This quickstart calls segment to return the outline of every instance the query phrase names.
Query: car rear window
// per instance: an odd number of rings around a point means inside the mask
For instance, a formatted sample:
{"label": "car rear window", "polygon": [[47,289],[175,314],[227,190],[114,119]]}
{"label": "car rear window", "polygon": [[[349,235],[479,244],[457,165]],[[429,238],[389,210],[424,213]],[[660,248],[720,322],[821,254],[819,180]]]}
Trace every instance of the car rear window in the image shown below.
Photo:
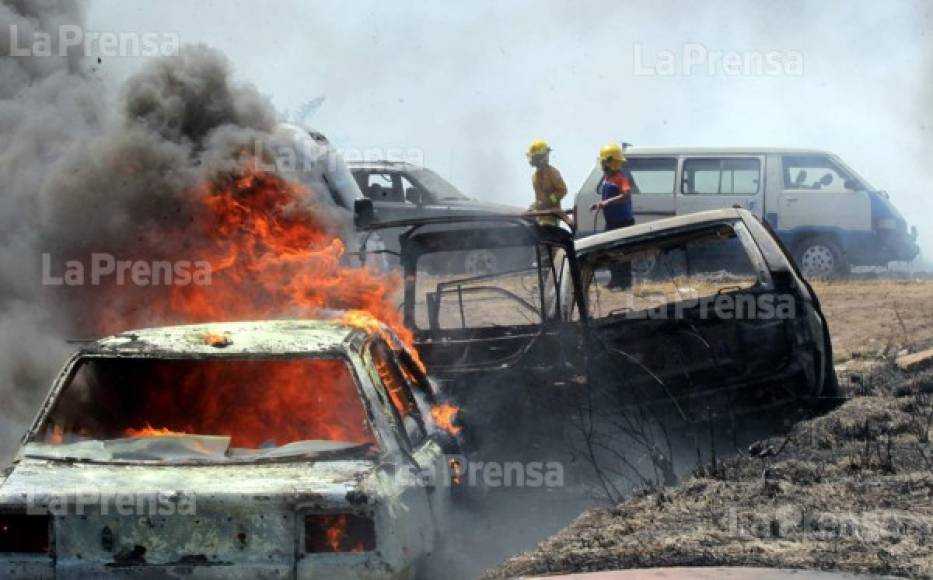
{"label": "car rear window", "polygon": [[178,434],[228,436],[232,447],[255,449],[281,446],[291,442],[314,440],[356,443],[372,443],[373,439],[354,377],[346,361],[339,358],[317,358],[278,360],[90,358],[81,361],[63,389],[38,438],[43,443],[70,443],[83,440],[105,440],[132,437]]}

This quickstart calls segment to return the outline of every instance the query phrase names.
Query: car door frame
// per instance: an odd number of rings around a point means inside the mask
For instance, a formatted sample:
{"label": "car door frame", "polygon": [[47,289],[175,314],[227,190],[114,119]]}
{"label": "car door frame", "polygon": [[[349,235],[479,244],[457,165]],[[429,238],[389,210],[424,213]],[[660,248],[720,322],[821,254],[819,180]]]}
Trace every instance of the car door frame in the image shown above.
{"label": "car door frame", "polygon": [[[403,517],[405,529],[403,536],[407,538],[407,542],[413,544],[420,538],[428,552],[433,549],[442,530],[441,526],[446,519],[442,510],[447,509],[449,514],[450,504],[438,501],[441,496],[450,492],[449,487],[437,488],[434,478],[439,474],[443,474],[444,454],[442,447],[431,433],[411,389],[407,391],[414,409],[419,413],[418,423],[424,431],[424,437],[419,443],[413,443],[408,434],[401,411],[395,405],[384,381],[379,373],[373,351],[376,345],[381,344],[389,354],[390,362],[400,369],[400,364],[393,348],[380,336],[371,336],[362,344],[360,354],[368,378],[373,386],[385,417],[386,426],[393,431],[395,445],[401,460],[386,473],[400,486],[400,501],[412,512],[421,513],[419,518]],[[431,520],[433,529],[425,531],[423,523],[413,521],[421,518]],[[401,386],[410,387],[399,370],[402,381]]]}
{"label": "car door frame", "polygon": [[[579,290],[579,274],[577,270],[572,234],[558,227],[538,225],[533,219],[514,216],[496,215],[467,216],[462,215],[375,224],[368,228],[370,232],[402,230],[399,237],[400,255],[404,281],[404,296],[402,311],[404,323],[414,333],[416,346],[426,341],[433,344],[446,342],[449,337],[443,340],[433,335],[431,329],[420,328],[416,323],[415,314],[418,261],[421,255],[443,250],[471,250],[477,247],[506,248],[525,245],[534,246],[541,244],[563,250],[563,264],[554,266],[555,307],[534,329],[533,334],[549,333],[560,336],[566,332],[566,326],[574,326],[574,333],[587,324]],[[493,343],[497,339],[488,332],[466,329],[463,340],[480,347],[485,342]],[[480,224],[489,224],[501,228],[511,228],[507,236],[501,237],[484,235],[494,229],[476,228]],[[501,365],[478,365],[454,374],[465,374],[489,371]],[[431,232],[432,238],[423,238],[422,229],[431,226],[441,226],[439,230]],[[569,320],[574,308],[580,314],[578,322]],[[572,288],[569,297],[561,290],[562,286]],[[569,280],[563,277],[565,269],[569,274]],[[438,377],[438,371],[432,368],[432,375]],[[496,229],[495,234],[506,230]],[[479,246],[470,243],[478,241]]]}
{"label": "car door frame", "polygon": [[[789,254],[774,231],[747,210],[737,210],[732,217],[720,216],[706,220],[686,220],[682,226],[675,226],[661,231],[667,234],[707,229],[718,223],[735,222],[743,223],[750,239],[740,239],[752,263],[759,269],[765,268],[760,279],[768,284],[768,291],[776,294],[789,292],[803,308],[803,313],[793,319],[803,321],[793,326],[799,332],[797,348],[808,333],[816,345],[812,367],[803,359],[799,369],[794,369],[795,376],[800,375],[805,384],[795,385],[795,396],[814,402],[821,397],[834,398],[838,396],[838,387],[832,362],[832,344],[825,317],[810,285],[804,280]],[[636,244],[660,233],[650,230],[634,236],[623,229],[601,235],[601,247],[595,250],[587,249],[577,256],[581,272],[586,268],[587,256],[596,252]],[[620,317],[618,321],[612,323],[612,330],[622,331],[628,320]],[[600,331],[599,325],[591,321],[588,332],[595,338]],[[768,374],[762,374],[760,383],[773,382]]]}

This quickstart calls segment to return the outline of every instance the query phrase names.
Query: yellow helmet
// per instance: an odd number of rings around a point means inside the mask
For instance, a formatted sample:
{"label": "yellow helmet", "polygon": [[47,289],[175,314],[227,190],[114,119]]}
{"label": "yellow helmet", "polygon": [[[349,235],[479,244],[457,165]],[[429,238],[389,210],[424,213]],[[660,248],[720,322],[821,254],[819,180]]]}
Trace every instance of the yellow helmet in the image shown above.
{"label": "yellow helmet", "polygon": [[625,161],[624,152],[620,145],[613,143],[602,147],[599,152],[599,160],[602,162],[616,162],[621,163]]}
{"label": "yellow helmet", "polygon": [[529,146],[528,150],[527,155],[529,159],[535,156],[546,154],[550,152],[551,150],[547,143],[541,139],[534,139]]}

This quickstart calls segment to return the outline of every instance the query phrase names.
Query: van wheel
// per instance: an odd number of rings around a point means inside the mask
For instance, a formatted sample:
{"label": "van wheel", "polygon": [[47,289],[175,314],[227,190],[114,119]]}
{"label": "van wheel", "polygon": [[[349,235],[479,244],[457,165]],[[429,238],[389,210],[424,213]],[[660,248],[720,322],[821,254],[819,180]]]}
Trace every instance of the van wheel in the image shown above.
{"label": "van wheel", "polygon": [[807,279],[824,279],[841,277],[849,273],[849,266],[844,253],[835,241],[824,235],[807,239],[800,243],[796,253],[796,257],[800,270]]}

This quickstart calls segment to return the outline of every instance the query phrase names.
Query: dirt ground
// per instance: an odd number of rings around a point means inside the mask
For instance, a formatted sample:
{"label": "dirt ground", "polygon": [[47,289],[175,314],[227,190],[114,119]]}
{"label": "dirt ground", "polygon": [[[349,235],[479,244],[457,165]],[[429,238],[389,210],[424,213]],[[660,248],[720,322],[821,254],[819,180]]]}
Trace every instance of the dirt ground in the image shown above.
{"label": "dirt ground", "polygon": [[918,281],[866,280],[861,281],[817,283],[814,287],[826,313],[832,334],[836,361],[843,362],[851,358],[879,358],[893,354],[905,348],[925,344],[933,340],[933,280]]}
{"label": "dirt ground", "polygon": [[522,576],[664,566],[756,566],[830,570],[915,577],[933,577],[933,447],[930,442],[933,419],[933,368],[906,374],[894,365],[895,356],[933,346],[933,283],[869,280],[818,284],[816,289],[825,309],[834,338],[838,373],[848,400],[830,413],[794,425],[787,434],[757,442],[738,455],[700,467],[674,488],[643,490],[615,507],[591,509],[566,528],[529,551],[513,557],[483,577],[489,579]]}

